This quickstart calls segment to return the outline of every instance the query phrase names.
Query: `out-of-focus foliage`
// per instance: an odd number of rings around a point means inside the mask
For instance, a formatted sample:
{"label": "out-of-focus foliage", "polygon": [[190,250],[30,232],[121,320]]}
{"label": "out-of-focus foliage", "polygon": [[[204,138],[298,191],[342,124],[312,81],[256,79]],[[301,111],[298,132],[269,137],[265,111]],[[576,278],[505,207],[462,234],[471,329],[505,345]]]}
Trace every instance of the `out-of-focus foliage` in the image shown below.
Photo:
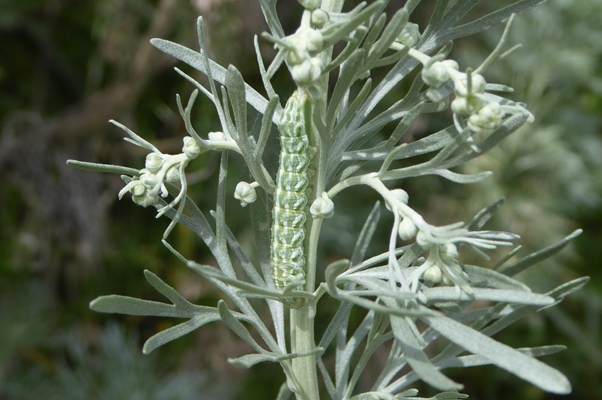
{"label": "out-of-focus foliage", "polygon": [[108,400],[119,399],[144,400],[180,400],[229,399],[235,388],[231,383],[212,379],[208,373],[194,370],[177,372],[167,375],[161,370],[164,363],[156,356],[146,357],[139,352],[136,336],[126,333],[115,325],[110,325],[99,333],[97,348],[92,350],[89,345],[89,336],[81,333],[69,332],[60,339],[64,354],[61,360],[50,368],[35,368],[29,370],[19,378],[6,382],[4,392],[10,398],[26,400],[30,399],[65,400],[98,399]]}
{"label": "out-of-focus foliage", "polygon": [[[130,284],[145,267],[157,271],[174,262],[161,246],[148,246],[148,236],[160,237],[161,227],[152,222],[145,226],[137,211],[123,210],[117,200],[119,177],[86,174],[64,165],[67,157],[75,155],[101,162],[128,162],[138,155],[122,146],[121,135],[107,123],[109,118],[120,118],[148,138],[158,139],[160,148],[168,150],[179,146],[184,129],[176,115],[174,93],[192,90],[171,69],[175,61],[152,48],[149,38],[162,37],[193,45],[197,36],[190,29],[199,13],[199,5],[173,0],[121,0],[74,2],[63,0],[1,0],[0,7],[0,192],[0,399],[29,398],[50,398],[43,389],[61,399],[78,390],[89,390],[88,399],[99,399],[117,370],[115,363],[131,362],[139,366],[149,385],[164,382],[178,399],[194,398],[189,380],[179,389],[173,389],[189,378],[179,372],[196,369],[196,379],[218,373],[232,384],[243,374],[216,360],[215,352],[245,352],[232,345],[232,337],[216,329],[183,343],[190,351],[174,346],[166,366],[158,367],[157,360],[142,356],[139,339],[151,337],[164,321],[133,319],[119,321],[140,334],[126,339],[97,334],[104,320],[90,314],[87,303],[102,292],[129,290],[144,295],[148,289]],[[180,291],[193,299],[211,299],[213,292],[175,271],[170,272]],[[199,172],[191,178],[201,181],[213,172],[215,159],[194,165]],[[191,254],[197,251],[186,230],[178,230],[179,241]],[[226,16],[220,2],[213,2],[212,18],[238,18],[239,14]],[[194,123],[211,128],[217,118],[209,111]],[[75,379],[85,375],[94,382],[88,384]],[[61,339],[77,331],[77,340]],[[241,23],[237,35],[244,35],[246,27]],[[134,398],[126,394],[106,398]],[[213,47],[220,48],[217,35]],[[114,353],[123,349],[121,358]]]}

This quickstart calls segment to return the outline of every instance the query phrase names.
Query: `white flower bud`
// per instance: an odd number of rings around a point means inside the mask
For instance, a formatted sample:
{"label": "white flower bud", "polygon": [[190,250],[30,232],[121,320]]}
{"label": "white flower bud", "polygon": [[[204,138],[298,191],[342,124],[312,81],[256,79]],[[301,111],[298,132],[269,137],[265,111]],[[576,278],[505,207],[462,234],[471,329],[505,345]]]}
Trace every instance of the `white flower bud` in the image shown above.
{"label": "white flower bud", "polygon": [[460,115],[465,116],[473,115],[479,111],[487,102],[482,94],[473,94],[467,97],[462,97],[458,96],[452,101],[451,106],[453,112]]}
{"label": "white flower bud", "polygon": [[163,165],[163,158],[158,154],[154,152],[150,152],[146,157],[145,163],[145,167],[148,171],[152,173],[156,173],[160,170]]}
{"label": "white flower bud", "polygon": [[416,24],[408,22],[404,27],[402,31],[395,40],[399,42],[405,46],[409,47],[413,47],[420,39],[420,35],[419,26]]}
{"label": "white flower bud", "polygon": [[479,74],[471,74],[471,90],[468,94],[468,74],[463,74],[462,78],[454,80],[454,92],[459,96],[465,97],[470,94],[483,93],[485,92],[486,82],[483,76]]}
{"label": "white flower bud", "polygon": [[179,165],[175,165],[170,167],[167,171],[165,175],[165,181],[172,183],[175,183],[180,182],[180,178]]}
{"label": "white flower bud", "polygon": [[[398,200],[404,204],[408,204],[409,197],[406,191],[402,189],[395,189],[390,192],[397,200]],[[385,204],[386,208],[390,211],[392,211],[392,208],[389,202],[385,200]]]}
{"label": "white flower bud", "polygon": [[318,80],[321,75],[323,66],[322,61],[318,58],[310,58],[312,59],[305,60],[302,64],[296,65],[292,68],[291,74],[296,83],[303,85],[309,85]]}
{"label": "white flower bud", "polygon": [[483,130],[494,130],[501,126],[503,115],[503,111],[499,103],[491,102],[480,109],[477,114],[474,114],[470,116],[467,122],[468,128],[474,132],[476,132]]}
{"label": "white flower bud", "polygon": [[310,212],[314,219],[323,218],[331,218],[334,213],[334,204],[328,196],[326,192],[322,192],[321,197],[315,199],[310,208]]}
{"label": "white flower bud", "polygon": [[303,28],[305,29],[300,29],[297,33],[300,37],[305,48],[309,52],[315,53],[322,50],[324,39],[322,33],[316,30],[309,28]]}
{"label": "white flower bud", "polygon": [[315,28],[320,29],[324,27],[329,20],[329,16],[327,12],[323,10],[319,9],[317,9],[312,11],[311,18],[311,25]]}
{"label": "white flower bud", "polygon": [[425,233],[422,231],[418,231],[417,235],[416,236],[416,243],[420,245],[422,247],[429,247],[431,243],[427,238]]}
{"label": "white flower bud", "polygon": [[156,175],[152,173],[143,170],[144,174],[143,172],[140,176],[139,179],[146,187],[151,189],[156,186],[159,182],[159,181]]}
{"label": "white flower bud", "polygon": [[422,278],[426,281],[433,282],[431,283],[437,284],[441,282],[442,278],[442,272],[438,265],[433,265],[430,267],[423,273]]}
{"label": "white flower bud", "polygon": [[439,253],[442,260],[446,262],[450,262],[457,258],[459,255],[457,248],[453,243],[449,242],[441,246],[440,245],[440,249]]}
{"label": "white flower bud", "polygon": [[438,61],[433,63],[427,67],[424,68],[421,73],[423,81],[428,85],[437,88],[444,84],[451,79],[450,78],[449,69],[458,70],[458,64],[453,60],[445,60],[443,61]]}
{"label": "white flower bud", "polygon": [[398,233],[399,237],[403,240],[408,240],[412,238],[417,234],[418,230],[415,224],[408,218],[404,218],[399,225],[398,229]]}
{"label": "white flower bud", "polygon": [[182,149],[183,153],[188,157],[186,158],[192,159],[196,158],[201,152],[202,151],[201,146],[197,143],[195,139],[189,136],[185,136],[183,140],[184,145]]}
{"label": "white flower bud", "polygon": [[311,11],[316,9],[320,7],[322,2],[322,0],[298,0],[301,5],[306,9]]}
{"label": "white flower bud", "polygon": [[296,66],[301,64],[309,58],[309,54],[304,50],[299,50],[296,46],[294,49],[287,51],[286,58],[287,63],[292,66]]}
{"label": "white flower bud", "polygon": [[134,196],[143,196],[147,189],[145,185],[141,182],[139,182],[139,183],[132,187],[131,186],[130,193]]}
{"label": "white flower bud", "polygon": [[137,204],[145,208],[149,206],[153,206],[157,204],[159,201],[159,197],[155,194],[153,194],[149,192],[148,192],[141,196],[132,196],[132,200]]}
{"label": "white flower bud", "polygon": [[228,138],[226,134],[223,132],[220,131],[216,132],[209,132],[208,135],[208,139],[211,141],[224,141],[228,140]]}
{"label": "white flower bud", "polygon": [[255,189],[253,185],[243,181],[242,181],[237,184],[235,190],[234,197],[241,202],[241,206],[244,207],[256,201],[257,195]]}
{"label": "white flower bud", "polygon": [[157,195],[152,193],[141,181],[130,189],[132,196],[133,202],[137,204],[146,208],[147,206],[154,205],[158,203],[159,199]]}

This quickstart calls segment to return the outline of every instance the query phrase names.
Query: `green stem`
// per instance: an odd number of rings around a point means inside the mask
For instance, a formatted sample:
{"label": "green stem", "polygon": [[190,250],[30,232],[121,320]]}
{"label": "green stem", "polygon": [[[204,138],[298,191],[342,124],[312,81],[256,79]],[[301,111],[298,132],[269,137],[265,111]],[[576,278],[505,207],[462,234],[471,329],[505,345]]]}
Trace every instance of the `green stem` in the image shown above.
{"label": "green stem", "polygon": [[[291,352],[296,353],[307,353],[315,349],[314,329],[315,305],[312,301],[298,309],[291,309],[290,313],[291,333]],[[292,359],[293,374],[299,386],[296,396],[297,400],[319,400],[316,355],[311,355]],[[317,262],[317,249],[319,236],[323,220],[315,220],[310,223],[309,238],[306,242],[307,269],[306,274],[306,291],[313,292],[315,285],[315,281]],[[324,188],[324,181],[325,154],[329,151],[323,139],[330,136],[321,131],[316,138],[321,139],[318,145],[318,158],[314,190],[317,196]],[[327,104],[328,84],[328,74],[325,74],[318,83],[319,91],[321,95],[321,99],[314,99],[312,113],[325,116]],[[325,11],[340,12],[345,0],[323,0],[322,7]],[[322,60],[326,66],[331,58],[332,50],[321,53]],[[313,116],[308,120],[313,121]]]}
{"label": "green stem", "polygon": [[[295,353],[306,353],[311,351],[315,348],[314,339],[314,316],[313,307],[305,306],[298,309],[290,309],[291,333],[291,339],[292,351]],[[316,362],[315,355],[293,358],[292,363],[293,373],[299,385],[299,390],[296,394],[297,400],[319,400],[319,395]]]}

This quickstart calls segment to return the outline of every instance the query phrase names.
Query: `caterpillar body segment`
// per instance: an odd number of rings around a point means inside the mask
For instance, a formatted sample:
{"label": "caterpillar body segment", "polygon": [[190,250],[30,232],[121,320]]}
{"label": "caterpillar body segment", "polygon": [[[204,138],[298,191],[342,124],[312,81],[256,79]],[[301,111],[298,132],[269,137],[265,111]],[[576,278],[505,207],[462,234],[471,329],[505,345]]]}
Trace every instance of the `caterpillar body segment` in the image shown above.
{"label": "caterpillar body segment", "polygon": [[[296,90],[288,101],[284,109],[279,126],[281,148],[272,216],[273,222],[271,233],[271,266],[272,276],[277,290],[282,290],[290,285],[301,286],[305,283],[306,263],[304,251],[305,225],[307,218],[307,189],[309,184],[308,171],[311,159],[309,152],[309,141],[307,129],[307,111],[306,104],[309,100],[309,95],[306,91]],[[299,298],[292,298],[283,303],[292,308],[298,308],[304,304],[304,300]]]}

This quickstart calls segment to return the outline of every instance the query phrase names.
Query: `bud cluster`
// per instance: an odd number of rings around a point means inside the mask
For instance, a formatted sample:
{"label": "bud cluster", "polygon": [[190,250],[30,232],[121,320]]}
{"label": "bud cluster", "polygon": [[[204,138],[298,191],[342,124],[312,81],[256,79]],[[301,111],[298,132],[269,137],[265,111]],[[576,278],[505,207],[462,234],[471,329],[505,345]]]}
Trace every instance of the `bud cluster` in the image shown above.
{"label": "bud cluster", "polygon": [[187,136],[183,140],[183,144],[182,153],[176,155],[164,154],[155,149],[147,155],[144,168],[140,170],[140,174],[132,179],[119,193],[120,200],[128,191],[132,194],[132,199],[135,203],[144,207],[157,205],[159,202],[159,196],[164,198],[167,197],[168,193],[165,183],[180,183],[185,182],[184,170],[188,163],[199,155],[203,151],[201,147],[194,138]]}
{"label": "bud cluster", "polygon": [[287,52],[286,57],[287,62],[291,68],[291,74],[296,83],[302,86],[307,86],[318,80],[321,75],[323,67],[323,63],[321,59],[316,56],[322,49],[323,41],[323,35],[318,30],[308,26],[301,26],[294,34],[285,38],[286,48]]}
{"label": "bud cluster", "polygon": [[422,271],[422,279],[433,284],[441,284],[446,286],[450,286],[454,285],[454,277],[459,276],[466,278],[466,276],[457,260],[459,254],[456,246],[450,242],[440,245],[432,245],[429,256],[424,264],[420,268]]}
{"label": "bud cluster", "polygon": [[490,100],[485,96],[487,83],[481,74],[473,73],[469,70],[465,72],[460,72],[457,63],[452,60],[435,61],[431,59],[425,63],[422,73],[423,81],[430,87],[426,95],[434,101],[439,101],[445,94],[444,86],[448,83],[452,84],[455,97],[451,104],[452,111],[457,115],[467,119],[468,128],[473,132],[486,131],[493,131],[500,127],[504,116],[508,112],[498,102]]}
{"label": "bud cluster", "polygon": [[313,85],[319,79],[322,74],[324,66],[323,60],[319,57],[319,53],[324,50],[324,36],[321,31],[330,19],[329,13],[321,9],[321,0],[298,0],[305,10],[300,26],[294,34],[281,38],[276,38],[270,35],[264,36],[269,40],[275,43],[276,46],[285,52],[285,58],[291,72],[293,80],[301,87],[308,87]]}

